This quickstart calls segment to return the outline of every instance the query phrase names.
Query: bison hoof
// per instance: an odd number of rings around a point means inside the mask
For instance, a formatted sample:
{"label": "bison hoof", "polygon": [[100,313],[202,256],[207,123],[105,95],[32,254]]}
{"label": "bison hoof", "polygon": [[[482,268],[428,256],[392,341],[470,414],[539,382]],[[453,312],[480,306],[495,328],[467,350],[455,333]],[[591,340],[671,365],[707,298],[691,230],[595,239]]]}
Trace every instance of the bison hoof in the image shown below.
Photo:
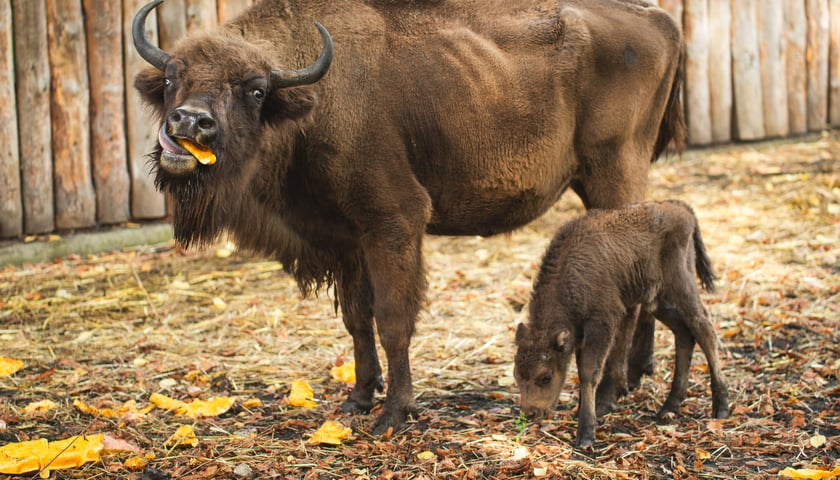
{"label": "bison hoof", "polygon": [[597,402],[596,409],[596,416],[600,418],[610,413],[616,409],[617,405],[613,402]]}
{"label": "bison hoof", "polygon": [[628,369],[628,385],[630,390],[634,390],[639,387],[641,383],[641,379],[643,375],[653,375],[655,362],[652,354],[644,363],[643,365],[636,365],[635,362],[630,362]]}
{"label": "bison hoof", "polygon": [[577,438],[576,443],[577,448],[582,449],[586,449],[592,447],[594,443],[594,434],[581,435],[579,434]]}
{"label": "bison hoof", "polygon": [[410,406],[403,409],[389,409],[387,404],[385,408],[376,420],[371,433],[375,436],[383,436],[388,437],[402,427],[410,414],[414,414],[414,407]]}

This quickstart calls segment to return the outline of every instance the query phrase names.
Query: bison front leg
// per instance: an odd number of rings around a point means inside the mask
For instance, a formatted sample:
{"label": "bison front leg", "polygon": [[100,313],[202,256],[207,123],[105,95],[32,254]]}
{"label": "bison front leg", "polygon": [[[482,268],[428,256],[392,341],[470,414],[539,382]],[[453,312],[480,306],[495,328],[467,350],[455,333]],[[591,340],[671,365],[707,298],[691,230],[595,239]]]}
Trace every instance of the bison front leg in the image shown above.
{"label": "bison front leg", "polygon": [[344,324],[353,339],[356,379],[354,388],[341,407],[344,412],[367,412],[372,408],[374,392],[385,389],[377,354],[373,326],[373,298],[370,284],[363,266],[354,261],[343,268],[337,282],[337,293]]}
{"label": "bison front leg", "polygon": [[579,347],[578,362],[578,372],[580,388],[576,442],[579,447],[588,447],[594,443],[597,420],[596,411],[596,387],[600,384],[604,371],[606,360],[613,347],[619,318],[615,318],[602,322],[597,322],[591,319],[584,327],[584,333],[582,341]]}
{"label": "bison front leg", "polygon": [[388,363],[387,388],[384,409],[376,421],[373,430],[374,435],[384,434],[391,428],[395,429],[402,425],[410,414],[414,413],[415,405],[408,352],[416,321],[425,294],[426,282],[420,254],[420,240],[423,235],[418,235],[411,245],[406,245],[399,255],[382,252],[379,257],[369,259],[369,264],[374,292],[374,316],[382,346],[385,351]]}

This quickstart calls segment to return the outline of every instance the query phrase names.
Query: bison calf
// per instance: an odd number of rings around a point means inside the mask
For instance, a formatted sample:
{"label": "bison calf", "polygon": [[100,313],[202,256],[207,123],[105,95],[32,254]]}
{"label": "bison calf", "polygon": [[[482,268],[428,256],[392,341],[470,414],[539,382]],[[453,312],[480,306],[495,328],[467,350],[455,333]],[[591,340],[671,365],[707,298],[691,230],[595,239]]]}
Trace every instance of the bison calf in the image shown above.
{"label": "bison calf", "polygon": [[[695,342],[699,343],[709,364],[714,417],[723,418],[729,415],[727,386],[722,375],[716,334],[701,301],[694,277],[698,275],[705,289],[712,292],[714,276],[701,236],[696,217],[688,205],[679,201],[635,203],[616,210],[593,210],[561,227],[548,247],[536,283],[530,306],[529,325],[519,324],[516,334],[515,378],[521,393],[523,414],[536,421],[551,414],[555,407],[573,351],[576,357],[580,386],[577,439],[578,446],[593,444],[596,419],[596,389],[609,388],[622,388],[626,383],[626,364],[627,346],[635,328],[637,306],[651,313],[673,331],[676,344],[676,363],[671,390],[658,415],[677,412],[686,395],[690,363]],[[597,415],[603,414],[611,406],[598,404]]]}

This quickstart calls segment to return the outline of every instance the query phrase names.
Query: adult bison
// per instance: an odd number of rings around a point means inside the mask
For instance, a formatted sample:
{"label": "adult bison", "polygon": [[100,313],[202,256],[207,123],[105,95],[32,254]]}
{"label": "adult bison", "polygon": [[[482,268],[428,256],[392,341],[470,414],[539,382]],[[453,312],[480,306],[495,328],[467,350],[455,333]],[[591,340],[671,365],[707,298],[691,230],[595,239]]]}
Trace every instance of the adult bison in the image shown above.
{"label": "adult bison", "polygon": [[[588,207],[613,207],[644,198],[649,165],[673,140],[680,147],[685,136],[679,96],[683,45],[679,29],[665,12],[641,0],[262,0],[234,20],[208,33],[183,40],[168,53],[152,45],[143,32],[146,17],[162,0],[141,7],[133,23],[134,42],[139,54],[154,67],[139,73],[134,84],[162,123],[152,165],[158,188],[172,195],[175,236],[182,244],[205,244],[228,231],[242,248],[279,259],[305,292],[325,284],[335,286],[345,325],[353,338],[357,383],[342,407],[347,411],[371,409],[375,391],[384,387],[375,347],[374,320],[388,361],[388,387],[384,407],[372,430],[378,434],[400,425],[415,406],[407,349],[427,290],[421,248],[424,233],[455,235],[491,235],[519,228],[547,210],[570,186]],[[215,157],[193,156],[180,145],[211,151]]]}

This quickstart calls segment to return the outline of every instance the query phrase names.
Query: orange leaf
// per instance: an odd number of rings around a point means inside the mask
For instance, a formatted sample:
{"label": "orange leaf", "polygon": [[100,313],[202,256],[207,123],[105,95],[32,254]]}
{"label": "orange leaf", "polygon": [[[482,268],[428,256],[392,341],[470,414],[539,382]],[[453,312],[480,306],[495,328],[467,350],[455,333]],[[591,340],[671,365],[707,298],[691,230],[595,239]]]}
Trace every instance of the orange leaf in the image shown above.
{"label": "orange leaf", "polygon": [[353,430],[336,421],[325,421],[322,425],[310,438],[307,442],[335,445],[340,445],[345,438],[352,433]]}
{"label": "orange leaf", "polygon": [[23,362],[19,360],[4,357],[0,356],[0,378],[6,377],[10,376],[19,370],[23,367]]}
{"label": "orange leaf", "polygon": [[307,381],[300,379],[298,379],[293,381],[288,398],[289,404],[294,406],[298,406],[306,408],[314,408],[317,404],[312,400],[313,396],[313,392]]}
{"label": "orange leaf", "polygon": [[193,427],[189,425],[181,425],[176,431],[166,442],[167,446],[187,446],[198,447],[199,442],[195,435]]}
{"label": "orange leaf", "polygon": [[355,362],[351,361],[342,365],[331,368],[331,375],[333,379],[339,382],[346,383],[352,383],[356,381],[355,370]]}
{"label": "orange leaf", "polygon": [[0,447],[0,473],[9,474],[19,474],[38,471],[41,478],[49,478],[51,470],[74,468],[86,463],[99,460],[99,454],[103,449],[103,434],[84,436],[76,436],[61,440],[52,442],[42,439],[8,444]]}
{"label": "orange leaf", "polygon": [[781,471],[779,475],[793,478],[802,479],[817,480],[840,476],[840,467],[837,467],[830,471],[813,469],[794,469],[789,467]]}

